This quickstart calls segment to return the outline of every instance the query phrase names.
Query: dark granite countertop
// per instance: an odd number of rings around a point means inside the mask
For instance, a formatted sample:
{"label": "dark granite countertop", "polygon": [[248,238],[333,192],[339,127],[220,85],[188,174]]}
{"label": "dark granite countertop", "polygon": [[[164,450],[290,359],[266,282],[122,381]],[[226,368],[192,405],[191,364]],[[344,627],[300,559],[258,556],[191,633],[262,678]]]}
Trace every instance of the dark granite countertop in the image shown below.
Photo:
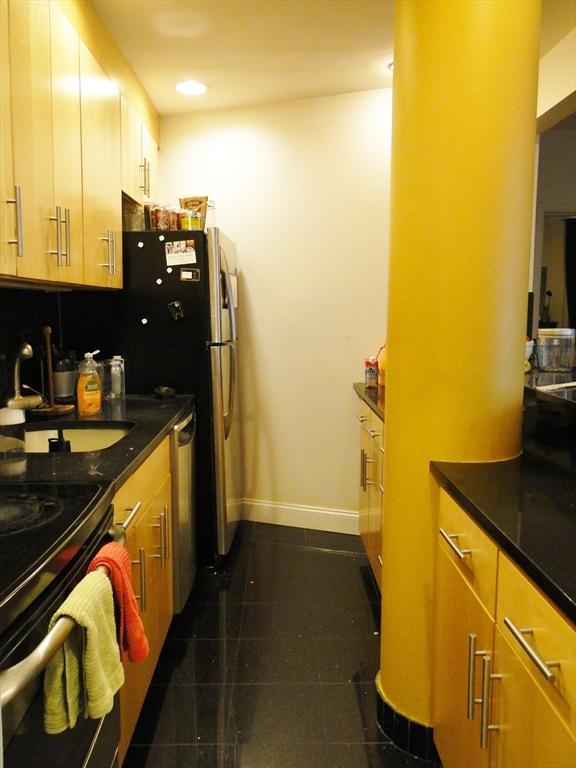
{"label": "dark granite countertop", "polygon": [[[193,408],[194,397],[180,396],[162,401],[150,396],[128,396],[122,403],[105,403],[103,412],[97,416],[80,418],[73,415],[56,419],[27,417],[25,428],[54,430],[58,426],[90,427],[94,424],[130,427],[129,432],[117,443],[107,448],[88,452],[66,453],[23,453],[0,462],[0,490],[7,505],[8,515],[1,530],[3,566],[0,576],[0,633],[4,631],[66,564],[87,536],[105,524],[110,504],[116,492],[165,437]],[[55,509],[55,515],[42,510],[45,519],[33,521],[33,536],[27,528],[13,528],[18,519],[11,513],[16,499],[29,499],[31,495],[51,500],[46,510]]]}
{"label": "dark granite countertop", "polygon": [[576,476],[525,452],[519,458],[507,461],[488,463],[465,463],[431,462],[432,473],[440,483],[550,599],[571,621],[576,622]]}
{"label": "dark granite countertop", "polygon": [[[536,390],[535,385],[564,381],[570,378],[565,375],[550,380],[527,376],[526,383],[524,430],[524,453],[518,458],[507,461],[484,463],[431,462],[432,473],[438,481],[571,621],[576,621],[576,409],[561,396]],[[363,384],[354,383],[354,391],[384,420],[384,390],[366,389]]]}
{"label": "dark granite countertop", "polygon": [[372,388],[368,388],[362,383],[354,383],[353,388],[356,393],[374,412],[380,419],[385,420],[384,409],[385,387]]}
{"label": "dark granite countertop", "polygon": [[151,396],[129,395],[119,403],[105,402],[102,413],[88,417],[79,417],[74,414],[61,418],[52,419],[27,417],[25,429],[55,429],[55,425],[65,426],[70,424],[90,426],[95,423],[106,424],[113,427],[115,421],[134,425],[125,437],[114,445],[98,451],[73,453],[27,453],[24,460],[25,466],[18,475],[1,477],[2,482],[79,482],[96,483],[113,495],[170,431],[192,408],[194,401],[193,396],[176,396],[170,399],[161,400]]}

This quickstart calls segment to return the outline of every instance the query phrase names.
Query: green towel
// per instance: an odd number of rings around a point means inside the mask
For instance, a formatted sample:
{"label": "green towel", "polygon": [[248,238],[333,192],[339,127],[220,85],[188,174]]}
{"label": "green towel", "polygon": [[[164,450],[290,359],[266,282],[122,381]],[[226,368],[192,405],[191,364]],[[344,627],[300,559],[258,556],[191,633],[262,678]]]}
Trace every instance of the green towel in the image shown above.
{"label": "green towel", "polygon": [[84,717],[101,718],[112,709],[114,695],[124,682],[124,673],[117,644],[112,587],[105,573],[94,570],[83,578],[52,617],[49,628],[63,615],[72,618],[77,624],[61,647],[47,665],[44,678],[44,725],[47,733],[55,734],[74,727],[79,715],[84,710]]}

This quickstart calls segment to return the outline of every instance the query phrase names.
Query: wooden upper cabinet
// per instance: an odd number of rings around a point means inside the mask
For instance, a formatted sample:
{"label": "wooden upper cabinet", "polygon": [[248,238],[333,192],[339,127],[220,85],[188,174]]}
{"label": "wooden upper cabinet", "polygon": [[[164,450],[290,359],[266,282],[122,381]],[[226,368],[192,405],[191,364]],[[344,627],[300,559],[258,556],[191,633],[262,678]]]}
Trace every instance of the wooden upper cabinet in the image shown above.
{"label": "wooden upper cabinet", "polygon": [[80,70],[84,225],[84,282],[90,285],[106,287],[122,287],[121,187],[121,136],[120,93],[82,42],[80,42]]}
{"label": "wooden upper cabinet", "polygon": [[54,199],[57,221],[57,257],[50,260],[50,277],[58,281],[82,284],[83,276],[82,180],[82,166],[80,104],[79,43],[75,32],[65,17],[52,2],[50,10],[52,92],[52,111],[54,178]]}
{"label": "wooden upper cabinet", "polygon": [[55,259],[56,227],[52,219],[54,212],[51,81],[50,12],[48,0],[9,0],[8,13],[14,182],[20,196],[22,214],[20,232],[22,256],[17,262],[17,276],[47,280],[50,276],[50,260]]}
{"label": "wooden upper cabinet", "polygon": [[123,95],[121,101],[122,177],[122,191],[138,202],[142,202],[143,180],[143,170],[141,166],[142,144],[142,130],[140,118]]}
{"label": "wooden upper cabinet", "polygon": [[12,153],[12,140],[10,98],[10,77],[9,54],[8,21],[8,5],[7,0],[0,0],[0,274],[16,275],[17,244],[14,240],[18,237]]}
{"label": "wooden upper cabinet", "polygon": [[158,150],[156,141],[150,133],[138,113],[123,95],[121,102],[122,124],[122,190],[134,200],[140,203],[151,201],[154,196],[154,184],[156,183]]}
{"label": "wooden upper cabinet", "polygon": [[156,141],[147,129],[144,123],[142,125],[142,166],[144,175],[143,186],[143,198],[145,202],[151,201],[155,201],[157,179],[158,161],[158,146]]}

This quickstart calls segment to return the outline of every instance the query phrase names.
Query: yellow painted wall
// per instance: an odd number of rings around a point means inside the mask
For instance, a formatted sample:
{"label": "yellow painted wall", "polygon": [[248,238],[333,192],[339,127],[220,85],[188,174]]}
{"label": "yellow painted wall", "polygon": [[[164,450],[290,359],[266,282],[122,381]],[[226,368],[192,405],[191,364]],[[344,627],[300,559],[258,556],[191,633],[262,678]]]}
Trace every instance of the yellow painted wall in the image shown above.
{"label": "yellow painted wall", "polygon": [[520,449],[524,341],[531,234],[540,4],[531,0],[504,3],[494,0],[400,0],[396,6],[390,257],[386,391],[386,440],[383,530],[381,693],[396,710],[419,722],[431,724],[431,616],[435,531],[433,488],[429,472],[429,460],[489,461],[513,457]]}

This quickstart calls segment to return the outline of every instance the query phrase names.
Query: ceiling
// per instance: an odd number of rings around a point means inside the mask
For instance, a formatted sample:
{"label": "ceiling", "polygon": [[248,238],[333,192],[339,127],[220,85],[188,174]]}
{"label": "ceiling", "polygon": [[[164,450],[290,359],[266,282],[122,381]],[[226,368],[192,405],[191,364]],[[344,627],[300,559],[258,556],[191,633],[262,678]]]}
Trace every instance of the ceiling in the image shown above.
{"label": "ceiling", "polygon": [[[159,113],[165,115],[227,108],[373,89],[392,85],[392,76],[386,65],[393,59],[393,0],[92,0],[93,5],[133,68]],[[575,26],[576,7],[572,0],[544,0],[541,40],[541,55],[547,52]],[[192,98],[181,95],[173,87],[185,78],[204,82],[210,88],[204,96]]]}
{"label": "ceiling", "polygon": [[[391,85],[391,72],[385,67],[392,59],[393,0],[92,0],[93,5],[131,65],[161,115],[218,109],[380,88]],[[176,83],[186,79],[200,80],[210,88],[204,96],[192,98],[181,95],[173,89]]]}

